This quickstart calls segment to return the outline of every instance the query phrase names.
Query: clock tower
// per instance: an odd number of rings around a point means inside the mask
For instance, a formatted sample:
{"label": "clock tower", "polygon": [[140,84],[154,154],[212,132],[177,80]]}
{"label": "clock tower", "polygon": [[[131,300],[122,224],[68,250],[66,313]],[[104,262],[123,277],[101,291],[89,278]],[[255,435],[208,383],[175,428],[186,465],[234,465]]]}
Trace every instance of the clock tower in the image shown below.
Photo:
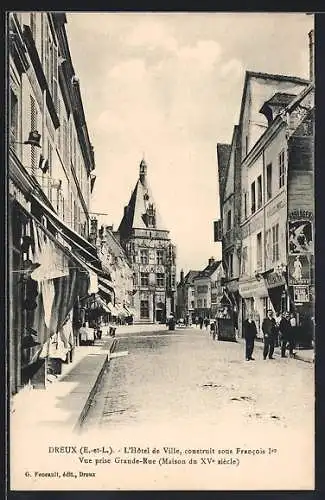
{"label": "clock tower", "polygon": [[175,313],[176,273],[176,249],[169,238],[169,231],[165,228],[152,195],[147,178],[147,165],[143,158],[139,167],[139,177],[128,204],[124,209],[124,214],[118,230],[119,239],[132,264],[133,274],[133,305],[135,312],[134,323],[164,323],[170,313]]}

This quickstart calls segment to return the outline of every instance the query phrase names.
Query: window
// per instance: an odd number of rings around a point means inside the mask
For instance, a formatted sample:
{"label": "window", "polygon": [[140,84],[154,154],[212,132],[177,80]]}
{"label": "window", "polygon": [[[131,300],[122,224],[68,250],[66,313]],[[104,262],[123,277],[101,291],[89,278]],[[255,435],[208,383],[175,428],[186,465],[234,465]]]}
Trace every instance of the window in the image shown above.
{"label": "window", "polygon": [[258,271],[262,269],[262,234],[261,232],[257,234],[257,252],[256,256],[257,262],[257,269]]}
{"label": "window", "polygon": [[57,48],[50,34],[50,28],[48,23],[46,23],[45,32],[44,60],[45,74],[52,97],[56,110],[58,109],[58,61]]}
{"label": "window", "polygon": [[276,224],[276,225],[272,227],[272,262],[277,262],[279,259],[279,224]]}
{"label": "window", "polygon": [[284,150],[282,150],[279,155],[279,188],[281,188],[284,186],[285,182],[285,175],[286,171],[285,164],[285,157]]}
{"label": "window", "polygon": [[149,284],[149,273],[145,272],[141,272],[141,286],[148,286]]}
{"label": "window", "polygon": [[165,285],[165,277],[164,273],[157,273],[157,279],[156,283],[158,287],[164,287]]}
{"label": "window", "polygon": [[134,287],[137,286],[137,274],[135,273],[133,273],[133,285]]}
{"label": "window", "polygon": [[247,272],[247,261],[248,257],[247,250],[247,246],[245,246],[244,248],[243,246],[242,252],[241,265],[241,269],[242,275],[245,275]]}
{"label": "window", "polygon": [[175,275],[172,275],[171,278],[171,288],[174,288],[176,283]]}
{"label": "window", "polygon": [[[38,111],[36,105],[35,99],[31,95],[30,97],[30,119],[31,131],[33,131],[37,130],[38,124],[37,126],[38,120]],[[37,153],[36,146],[31,146],[31,166],[32,172],[34,175],[37,167]]]}
{"label": "window", "polygon": [[140,317],[144,319],[150,318],[149,317],[149,301],[147,300],[141,300],[140,303]]}
{"label": "window", "polygon": [[151,227],[155,227],[155,210],[153,204],[149,204],[147,211],[147,216],[148,226]]}
{"label": "window", "polygon": [[260,174],[257,179],[257,207],[258,209],[262,207],[262,177]]}
{"label": "window", "polygon": [[228,272],[229,278],[233,277],[233,254],[231,254],[233,253],[229,254],[228,259]]}
{"label": "window", "polygon": [[64,161],[66,166],[68,166],[68,124],[66,119],[64,117],[63,122],[63,155]]}
{"label": "window", "polygon": [[198,299],[197,302],[198,308],[201,308],[202,306],[202,299]]}
{"label": "window", "polygon": [[255,180],[251,185],[251,212],[252,214],[255,213],[256,209],[256,202],[255,185]]}
{"label": "window", "polygon": [[141,264],[148,264],[149,260],[148,255],[148,250],[144,249],[141,249],[140,252],[140,260]]}
{"label": "window", "polygon": [[[45,174],[43,171],[40,175],[41,175],[41,185],[43,190],[46,194],[51,202],[53,201],[52,191],[52,187],[50,182],[50,178],[52,167],[52,148],[51,144],[49,140],[47,140],[47,152],[46,156],[48,163],[48,170]],[[57,203],[59,202],[58,198],[56,199]]]}
{"label": "window", "polygon": [[31,12],[30,15],[30,27],[33,37],[34,41],[36,41],[36,14],[35,12]]}
{"label": "window", "polygon": [[272,165],[271,163],[267,165],[267,171],[266,173],[267,177],[266,181],[267,185],[266,184],[267,196],[267,200],[270,200],[272,197]]}
{"label": "window", "polygon": [[164,263],[164,251],[162,250],[157,250],[157,264],[159,265],[163,265]]}
{"label": "window", "polygon": [[195,302],[193,301],[191,301],[191,309],[194,309],[195,307]]}
{"label": "window", "polygon": [[227,214],[227,231],[230,231],[231,227],[231,210],[229,210]]}
{"label": "window", "polygon": [[207,306],[207,300],[205,299],[203,299],[203,307],[206,308]]}
{"label": "window", "polygon": [[245,192],[244,195],[244,219],[248,218],[247,217],[247,207],[248,203],[247,196],[247,192]]}

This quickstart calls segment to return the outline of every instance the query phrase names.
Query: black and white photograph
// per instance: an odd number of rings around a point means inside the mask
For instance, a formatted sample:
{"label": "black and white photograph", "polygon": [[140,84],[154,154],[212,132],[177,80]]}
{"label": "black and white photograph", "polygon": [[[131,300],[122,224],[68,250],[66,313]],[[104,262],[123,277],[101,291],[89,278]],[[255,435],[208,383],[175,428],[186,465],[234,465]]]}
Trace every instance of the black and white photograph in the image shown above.
{"label": "black and white photograph", "polygon": [[10,491],[225,490],[315,490],[315,326],[314,217],[315,40],[314,15],[303,12],[67,12],[25,10],[6,13],[6,73],[7,77],[6,130],[8,192],[6,229],[8,280],[6,294],[8,318],[7,359]]}

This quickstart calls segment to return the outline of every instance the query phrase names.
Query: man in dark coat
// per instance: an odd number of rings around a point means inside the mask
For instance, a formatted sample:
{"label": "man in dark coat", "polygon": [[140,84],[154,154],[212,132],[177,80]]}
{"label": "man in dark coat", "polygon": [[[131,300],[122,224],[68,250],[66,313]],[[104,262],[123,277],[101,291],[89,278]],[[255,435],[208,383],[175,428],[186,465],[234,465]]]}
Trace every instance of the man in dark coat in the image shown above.
{"label": "man in dark coat", "polygon": [[293,341],[292,328],[290,324],[289,318],[289,314],[288,313],[284,313],[280,321],[279,325],[279,329],[281,337],[281,357],[286,357],[286,349],[289,343],[289,353],[291,357],[293,353]]}
{"label": "man in dark coat", "polygon": [[253,315],[249,313],[248,319],[245,320],[243,324],[243,333],[245,340],[246,345],[245,348],[246,361],[253,360],[255,359],[252,356],[254,348],[254,339],[256,338],[257,334],[257,330],[256,325],[253,319]]}
{"label": "man in dark coat", "polygon": [[262,325],[262,329],[264,337],[264,342],[263,357],[265,361],[268,356],[270,359],[274,359],[273,356],[275,344],[275,340],[277,333],[277,328],[275,320],[273,317],[273,310],[268,310],[266,318],[264,318]]}

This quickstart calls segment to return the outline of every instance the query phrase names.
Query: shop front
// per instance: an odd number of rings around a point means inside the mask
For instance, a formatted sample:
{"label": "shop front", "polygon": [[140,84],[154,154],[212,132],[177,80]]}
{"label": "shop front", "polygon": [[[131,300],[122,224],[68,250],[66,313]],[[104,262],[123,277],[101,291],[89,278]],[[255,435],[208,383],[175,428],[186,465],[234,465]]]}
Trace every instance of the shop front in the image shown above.
{"label": "shop front", "polygon": [[238,315],[239,305],[238,282],[238,278],[224,283],[222,290],[222,295],[219,302],[216,315],[218,340],[225,340],[236,341],[238,336]]}
{"label": "shop front", "polygon": [[266,315],[267,311],[271,304],[269,297],[267,288],[265,284],[265,281],[262,276],[258,276],[258,277],[247,279],[240,278],[238,288],[241,299],[241,322],[243,322],[248,316],[251,313],[256,324],[259,338],[263,336],[261,328],[263,319]]}
{"label": "shop front", "polygon": [[272,306],[275,312],[280,313],[288,311],[290,307],[288,301],[287,287],[287,283],[285,277],[286,268],[285,266],[276,270],[272,269],[264,273],[263,272],[263,276],[268,293],[269,298],[272,304]]}

